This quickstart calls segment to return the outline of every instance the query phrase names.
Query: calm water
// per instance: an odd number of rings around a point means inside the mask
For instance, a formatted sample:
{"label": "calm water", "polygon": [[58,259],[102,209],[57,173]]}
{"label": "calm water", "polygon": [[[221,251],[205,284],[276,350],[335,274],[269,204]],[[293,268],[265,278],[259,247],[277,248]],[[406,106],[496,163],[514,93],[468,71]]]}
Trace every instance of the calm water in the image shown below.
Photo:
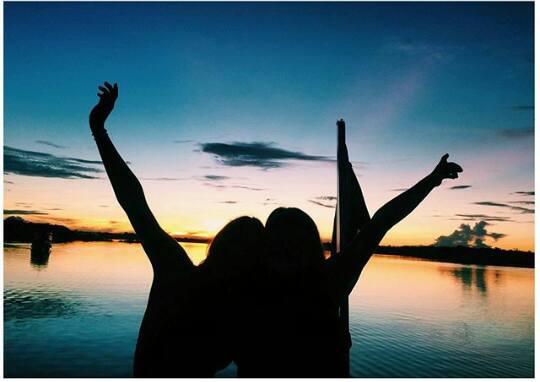
{"label": "calm water", "polygon": [[[351,354],[351,372],[356,377],[534,377],[534,271],[529,269],[498,267],[481,267],[421,261],[385,256],[373,256],[350,299],[353,346]],[[5,246],[4,251],[5,290],[4,295],[4,369],[6,377],[118,377],[131,375],[132,356],[151,281],[151,268],[139,245],[118,243],[73,243],[54,246],[47,265],[31,264],[29,245]],[[206,246],[201,244],[184,244],[194,261],[198,262],[204,257]],[[234,376],[234,364],[220,374]]]}

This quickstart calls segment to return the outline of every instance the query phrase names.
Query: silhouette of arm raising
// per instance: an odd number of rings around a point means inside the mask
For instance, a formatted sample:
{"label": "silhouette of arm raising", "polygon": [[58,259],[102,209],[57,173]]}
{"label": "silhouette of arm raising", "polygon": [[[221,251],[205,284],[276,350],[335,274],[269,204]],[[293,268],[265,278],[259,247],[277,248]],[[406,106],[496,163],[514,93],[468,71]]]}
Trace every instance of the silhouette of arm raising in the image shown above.
{"label": "silhouette of arm raising", "polygon": [[180,270],[186,270],[194,266],[181,246],[161,228],[152,213],[146,201],[141,184],[117,151],[107,133],[105,127],[105,121],[114,108],[114,104],[118,96],[118,88],[116,84],[113,86],[107,82],[98,88],[103,92],[99,94],[100,100],[90,113],[90,127],[93,134],[105,168],[113,188],[116,198],[126,213],[152,265],[155,275]]}
{"label": "silhouette of arm raising", "polygon": [[381,207],[355,237],[352,242],[341,251],[336,257],[336,267],[333,279],[333,283],[339,298],[350,293],[357,281],[362,270],[368,261],[371,255],[385,235],[391,228],[414,210],[426,196],[446,178],[453,179],[458,177],[457,173],[462,172],[461,167],[455,163],[447,162],[448,154],[444,154],[434,171],[412,187]]}

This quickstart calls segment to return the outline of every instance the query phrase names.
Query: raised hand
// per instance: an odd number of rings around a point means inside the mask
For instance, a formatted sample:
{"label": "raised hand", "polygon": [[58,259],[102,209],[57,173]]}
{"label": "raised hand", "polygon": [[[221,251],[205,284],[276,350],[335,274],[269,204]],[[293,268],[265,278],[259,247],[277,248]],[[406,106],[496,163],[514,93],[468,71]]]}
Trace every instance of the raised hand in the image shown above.
{"label": "raised hand", "polygon": [[112,111],[114,107],[115,102],[118,97],[118,87],[115,82],[114,86],[105,81],[104,86],[98,86],[101,93],[97,93],[100,98],[98,103],[92,110],[90,114],[90,123],[92,130],[103,127],[106,119]]}
{"label": "raised hand", "polygon": [[438,186],[441,184],[443,179],[458,179],[458,174],[464,170],[457,163],[451,162],[447,162],[449,155],[448,153],[443,156],[438,164],[434,170],[433,170],[432,174]]}

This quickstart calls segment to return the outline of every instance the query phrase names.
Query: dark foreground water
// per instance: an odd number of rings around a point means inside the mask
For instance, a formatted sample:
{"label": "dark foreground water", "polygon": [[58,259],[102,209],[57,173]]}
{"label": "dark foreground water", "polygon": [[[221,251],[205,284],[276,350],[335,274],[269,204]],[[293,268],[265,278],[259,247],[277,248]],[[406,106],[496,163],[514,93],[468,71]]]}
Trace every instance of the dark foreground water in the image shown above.
{"label": "dark foreground water", "polygon": [[[351,354],[351,372],[356,377],[534,377],[534,270],[504,267],[480,267],[422,261],[375,255],[366,268],[350,299],[353,346]],[[29,245],[4,246],[4,372],[6,377],[131,377],[132,356],[151,281],[151,269],[139,245],[118,243],[74,243],[54,246],[47,265],[35,259],[31,262]],[[204,257],[206,246],[201,244],[186,244],[186,248],[196,263]],[[220,376],[234,376],[234,365],[231,365]]]}

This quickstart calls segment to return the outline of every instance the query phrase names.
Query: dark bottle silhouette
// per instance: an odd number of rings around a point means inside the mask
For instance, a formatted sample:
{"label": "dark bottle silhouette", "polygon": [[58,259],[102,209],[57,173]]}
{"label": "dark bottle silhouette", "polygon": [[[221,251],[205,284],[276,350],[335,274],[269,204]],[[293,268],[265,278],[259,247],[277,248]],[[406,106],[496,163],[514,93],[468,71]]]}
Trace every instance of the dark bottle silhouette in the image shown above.
{"label": "dark bottle silhouette", "polygon": [[446,153],[432,172],[418,183],[383,206],[370,219],[359,184],[349,162],[346,194],[350,198],[351,218],[347,226],[342,228],[351,234],[351,240],[342,247],[339,253],[325,260],[318,230],[313,220],[304,212],[296,208],[279,208],[273,211],[266,223],[267,247],[265,261],[269,274],[269,280],[258,319],[264,329],[245,349],[238,359],[239,376],[260,377],[344,377],[343,359],[350,346],[350,338],[340,319],[340,306],[353,289],[365,265],[388,230],[413,211],[426,196],[446,178],[455,179],[462,168],[454,163],[448,163]]}
{"label": "dark bottle silhouette", "polygon": [[241,306],[244,294],[238,292],[248,289],[246,283],[250,283],[254,273],[250,271],[256,267],[258,260],[254,254],[259,254],[264,226],[255,218],[243,217],[231,221],[218,233],[209,247],[207,259],[198,267],[193,264],[182,247],[159,226],[147,203],[140,183],[116,150],[105,129],[105,121],[113,109],[118,95],[118,87],[105,82],[104,86],[100,86],[99,102],[90,112],[90,126],[107,173],[118,201],[126,213],[152,265],[153,279],[147,306],[141,326],[135,352],[134,373],[135,377],[211,377],[218,370],[229,365],[234,355],[235,347],[231,345],[238,327],[238,314],[231,307]]}

